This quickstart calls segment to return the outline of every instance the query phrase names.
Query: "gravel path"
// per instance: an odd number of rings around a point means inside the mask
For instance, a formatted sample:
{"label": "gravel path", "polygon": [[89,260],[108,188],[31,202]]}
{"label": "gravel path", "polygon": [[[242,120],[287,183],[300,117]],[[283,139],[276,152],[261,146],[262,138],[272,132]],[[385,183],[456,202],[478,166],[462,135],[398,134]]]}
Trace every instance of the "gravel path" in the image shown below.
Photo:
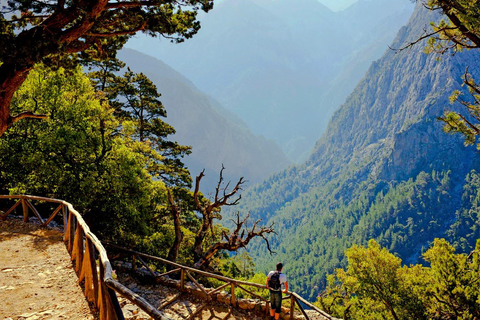
{"label": "gravel path", "polygon": [[89,319],[95,319],[83,294],[81,288],[77,283],[77,276],[74,271],[68,254],[62,239],[62,234],[58,231],[29,224],[24,224],[20,221],[12,219],[0,222],[0,319],[6,320],[70,319],[80,320]]}

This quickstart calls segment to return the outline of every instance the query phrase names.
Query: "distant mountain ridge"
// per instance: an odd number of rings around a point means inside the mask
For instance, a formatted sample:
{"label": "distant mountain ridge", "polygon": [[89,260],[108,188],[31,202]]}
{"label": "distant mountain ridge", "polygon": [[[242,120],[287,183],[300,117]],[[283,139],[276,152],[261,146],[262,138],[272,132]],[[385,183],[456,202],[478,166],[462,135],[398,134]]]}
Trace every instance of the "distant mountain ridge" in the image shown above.
{"label": "distant mountain ridge", "polygon": [[213,192],[215,187],[222,164],[226,167],[225,176],[226,181],[237,180],[243,176],[251,185],[261,181],[274,172],[286,168],[290,163],[275,143],[267,140],[262,137],[253,135],[242,120],[224,108],[215,100],[198,90],[192,82],[160,60],[131,49],[124,49],[118,53],[118,58],[123,61],[135,72],[141,72],[148,76],[155,84],[162,95],[160,99],[167,110],[166,122],[174,126],[176,133],[171,139],[193,147],[191,155],[186,157],[185,162],[189,168],[193,177],[199,174],[202,170],[206,169],[202,190],[206,193]]}
{"label": "distant mountain ridge", "polygon": [[[170,46],[164,39],[159,43],[152,39],[140,38],[132,40],[126,45],[161,59],[189,78],[204,92],[216,98],[223,106],[239,115],[254,133],[262,135],[277,142],[290,159],[296,161],[305,160],[310,154],[314,144],[325,130],[330,117],[363,76],[371,61],[380,57],[400,27],[406,22],[413,9],[411,4],[404,0],[383,0],[361,1],[341,12],[334,12],[315,0],[224,0],[202,18],[202,28],[198,34],[184,43]],[[388,20],[388,28],[383,27]]]}
{"label": "distant mountain ridge", "polygon": [[[251,252],[260,270],[267,271],[275,261],[283,261],[294,290],[314,299],[324,284],[325,274],[344,264],[344,250],[353,244],[365,244],[368,239],[375,238],[382,245],[396,253],[407,263],[420,262],[420,254],[437,237],[447,237],[460,250],[469,251],[480,236],[479,229],[474,227],[480,220],[477,203],[480,198],[480,179],[475,170],[480,163],[480,157],[475,149],[464,147],[462,137],[443,133],[437,117],[443,115],[444,109],[454,109],[459,107],[449,103],[449,96],[454,89],[465,90],[460,84],[467,65],[472,75],[480,75],[480,69],[477,63],[480,53],[472,51],[463,52],[454,56],[444,55],[439,62],[436,56],[424,54],[422,43],[409,50],[397,53],[389,49],[380,60],[374,62],[363,79],[332,118],[325,133],[317,143],[311,156],[305,163],[276,174],[244,194],[242,205],[234,210],[250,213],[253,219],[263,218],[266,224],[274,222],[278,235],[271,238],[271,244],[278,256],[272,257],[267,254],[264,244],[259,242],[252,245]],[[433,13],[425,10],[419,2],[409,22],[399,32],[391,47],[399,48],[417,38],[431,21],[439,18]]]}

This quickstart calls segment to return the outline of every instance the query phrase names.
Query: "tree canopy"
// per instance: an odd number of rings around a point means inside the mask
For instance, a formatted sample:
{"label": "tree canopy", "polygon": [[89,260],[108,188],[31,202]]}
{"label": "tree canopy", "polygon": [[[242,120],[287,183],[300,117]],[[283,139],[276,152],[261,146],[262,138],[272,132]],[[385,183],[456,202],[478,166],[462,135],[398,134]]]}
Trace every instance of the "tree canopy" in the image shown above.
{"label": "tree canopy", "polygon": [[348,264],[346,270],[338,269],[335,274],[329,276],[329,285],[319,298],[319,303],[328,313],[347,319],[442,319],[477,319],[480,315],[480,300],[478,279],[479,275],[479,256],[480,242],[477,242],[476,249],[468,255],[455,253],[455,249],[444,239],[435,239],[431,248],[424,253],[424,259],[430,264],[429,268],[421,265],[402,266],[400,259],[379,246],[374,240],[370,241],[367,248],[360,246],[354,246],[347,250]]}
{"label": "tree canopy", "polygon": [[56,1],[36,0],[14,1],[9,0],[1,9],[0,14],[0,91],[0,137],[14,122],[27,117],[41,117],[29,112],[13,115],[10,111],[10,104],[14,93],[24,81],[36,63],[43,62],[48,65],[57,62],[60,58],[70,54],[80,53],[84,56],[103,58],[114,55],[116,50],[131,36],[140,31],[152,36],[160,35],[178,43],[191,37],[201,28],[195,16],[199,10],[207,11],[213,7],[213,0],[162,0],[140,1],[78,0],[67,1],[61,0]]}
{"label": "tree canopy", "polygon": [[[450,0],[428,0],[425,5],[431,10],[440,10],[449,19],[431,23],[432,31],[419,39],[429,38],[427,52],[433,52],[442,54],[448,52],[456,53],[466,49],[480,49],[480,13],[478,1]],[[459,102],[465,107],[466,113],[456,112],[446,112],[444,116],[439,118],[445,123],[444,127],[444,131],[454,133],[462,133],[465,137],[465,144],[470,145],[475,144],[477,138],[480,134],[480,87],[466,69],[463,81],[472,96],[465,99],[459,91],[455,91],[451,97],[451,102]],[[480,143],[476,146],[480,149]]]}

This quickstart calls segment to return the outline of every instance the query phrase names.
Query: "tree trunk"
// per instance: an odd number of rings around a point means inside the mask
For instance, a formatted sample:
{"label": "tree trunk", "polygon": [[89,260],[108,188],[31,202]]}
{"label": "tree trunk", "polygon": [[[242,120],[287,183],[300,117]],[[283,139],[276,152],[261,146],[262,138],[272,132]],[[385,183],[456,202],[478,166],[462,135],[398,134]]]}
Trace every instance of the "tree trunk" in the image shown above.
{"label": "tree trunk", "polygon": [[5,64],[0,67],[0,136],[2,136],[6,131],[14,122],[14,117],[11,116],[10,111],[10,106],[13,96],[16,91],[22,84],[25,80],[28,75],[29,71],[33,68],[33,64],[29,65],[19,68],[11,64]]}
{"label": "tree trunk", "polygon": [[200,269],[205,266],[208,266],[210,260],[218,251],[223,249],[227,249],[227,246],[222,243],[216,243],[216,244],[209,248],[205,254],[199,258],[194,261],[196,261],[194,265],[194,267]]}
{"label": "tree trunk", "polygon": [[204,221],[202,224],[201,228],[197,233],[195,237],[194,248],[194,261],[197,261],[202,258],[203,254],[203,248],[202,248],[205,237],[209,228],[209,227]]}
{"label": "tree trunk", "polygon": [[171,248],[170,248],[167,259],[173,262],[176,262],[181,243],[183,239],[183,233],[181,230],[180,212],[177,211],[172,209],[172,216],[174,220],[175,238]]}

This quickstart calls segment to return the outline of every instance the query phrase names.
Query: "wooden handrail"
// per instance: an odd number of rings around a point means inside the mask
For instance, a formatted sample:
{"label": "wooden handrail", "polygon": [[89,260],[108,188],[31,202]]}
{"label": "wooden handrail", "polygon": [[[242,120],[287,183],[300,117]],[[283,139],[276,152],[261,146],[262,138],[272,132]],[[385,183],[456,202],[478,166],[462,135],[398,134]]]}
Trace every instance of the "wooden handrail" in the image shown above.
{"label": "wooden handrail", "polygon": [[[21,203],[23,207],[24,220],[28,222],[28,211],[29,207],[37,216],[38,212],[32,204],[26,202],[31,200],[52,203],[56,203],[62,206],[63,212],[67,211],[69,215],[67,226],[64,230],[65,234],[64,238],[75,265],[75,269],[81,278],[88,277],[86,282],[85,295],[99,310],[100,320],[123,320],[124,318],[116,297],[115,292],[120,294],[138,306],[156,320],[169,320],[151,305],[142,297],[132,291],[117,281],[112,278],[112,266],[107,256],[107,252],[98,238],[91,231],[89,227],[78,212],[74,208],[72,204],[62,200],[28,195],[0,195],[0,199],[19,199],[5,214],[0,217],[4,220]],[[92,246],[96,249],[100,264],[96,268],[95,252],[91,252]],[[54,213],[46,220],[49,223],[54,219]],[[56,214],[61,211],[57,208],[54,212]],[[83,261],[86,256],[91,261]],[[77,221],[76,226],[72,223],[74,219]],[[40,221],[44,221],[39,216]],[[98,282],[94,282],[96,278]]]}
{"label": "wooden handrail", "polygon": [[[184,270],[191,278],[191,276],[188,272],[196,273],[205,277],[216,279],[227,283],[211,291],[207,293],[210,295],[230,285],[233,285],[257,298],[264,301],[267,301],[241,286],[244,285],[267,290],[267,286],[255,283],[238,280],[215,274],[186,266],[155,256],[150,255],[116,245],[107,242],[105,246],[113,248],[120,252],[134,255],[135,256],[142,257],[172,266],[177,268],[168,273],[179,272],[177,271]],[[296,303],[304,316],[308,319],[308,316],[303,307],[302,303],[329,320],[334,319],[334,318],[322,310],[310,303],[295,292],[287,291],[288,296],[284,297],[284,299],[290,299]],[[165,275],[166,274],[159,274],[158,277]],[[198,287],[198,282],[194,284]],[[294,308],[293,304],[290,308]],[[199,288],[203,291],[205,289]]]}
{"label": "wooden handrail", "polygon": [[[45,225],[49,224],[59,212],[63,212],[64,230],[64,239],[78,275],[80,281],[85,280],[85,295],[90,302],[94,303],[99,310],[100,320],[124,320],[115,292],[126,298],[139,307],[156,320],[169,320],[143,298],[114,279],[112,268],[105,249],[101,242],[92,232],[78,211],[74,209],[73,205],[63,200],[27,195],[0,195],[0,199],[19,199],[5,214],[0,216],[3,220],[21,204],[23,208],[23,215],[24,221],[28,221],[28,208]],[[233,279],[182,265],[165,259],[107,243],[106,245],[120,251],[131,254],[138,259],[144,266],[148,267],[141,257],[166,264],[176,268],[158,276],[162,277],[175,272],[181,273],[180,289],[184,291],[185,274],[205,295],[207,300],[211,299],[212,294],[231,285],[231,304],[236,305],[235,286],[260,300],[265,302],[267,309],[269,301],[242,287],[247,286],[267,290],[265,285]],[[290,305],[290,319],[294,319],[295,303],[307,320],[309,318],[303,307],[302,303],[329,320],[335,319],[297,294],[289,291]],[[54,211],[45,222],[30,200],[59,204]],[[225,284],[208,292],[198,281],[194,279],[191,273],[195,273],[208,278],[213,278],[225,282]],[[96,255],[98,256],[100,264],[96,265]]]}

